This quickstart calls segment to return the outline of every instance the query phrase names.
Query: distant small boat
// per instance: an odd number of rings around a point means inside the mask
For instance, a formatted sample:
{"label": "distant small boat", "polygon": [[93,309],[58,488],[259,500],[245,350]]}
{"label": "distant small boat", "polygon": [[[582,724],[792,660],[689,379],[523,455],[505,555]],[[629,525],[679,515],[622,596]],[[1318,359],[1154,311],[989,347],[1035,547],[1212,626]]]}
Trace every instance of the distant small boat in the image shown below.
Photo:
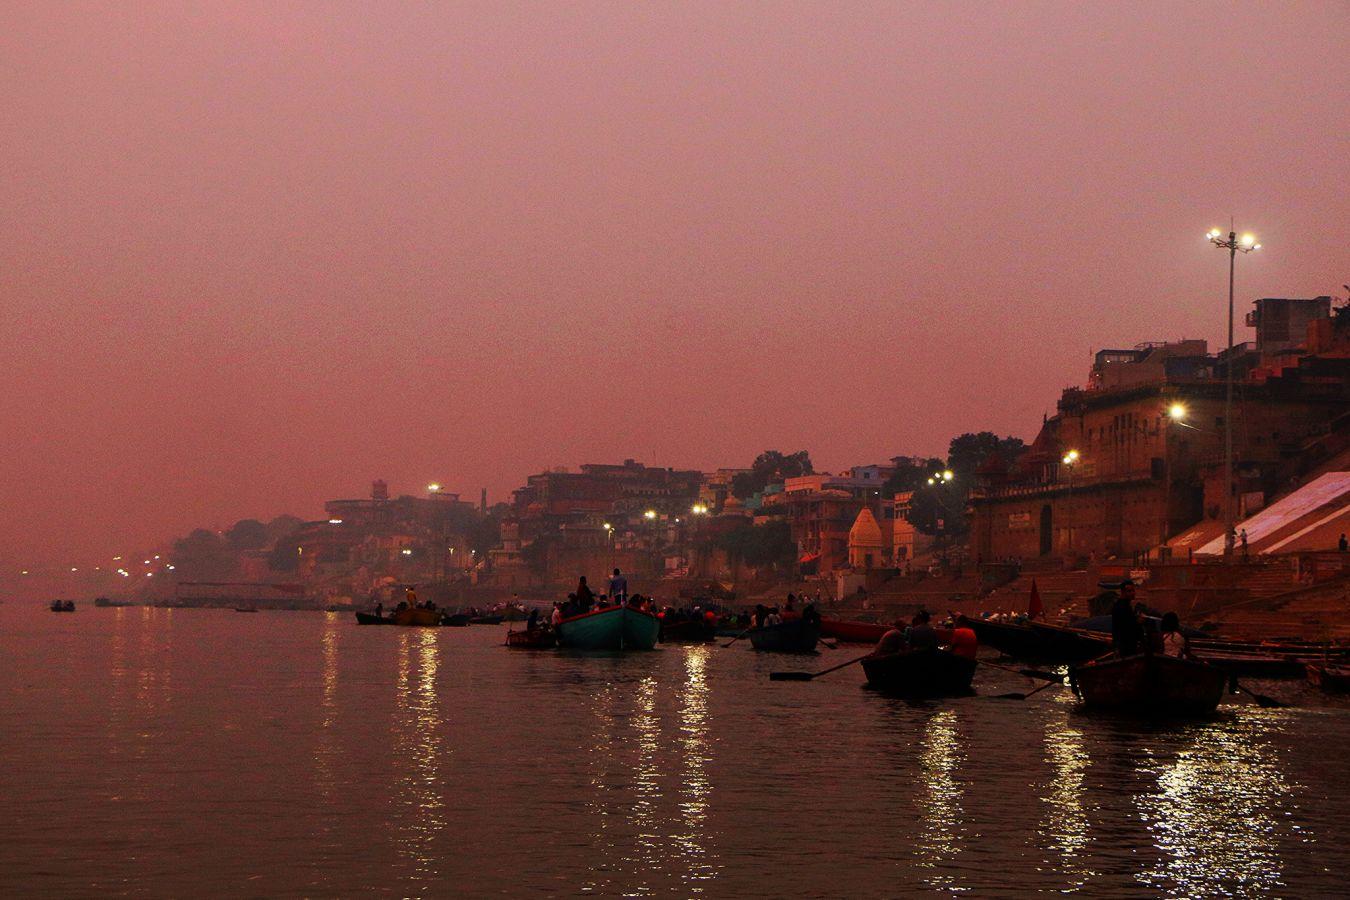
{"label": "distant small boat", "polygon": [[392,625],[396,624],[392,618],[376,615],[372,613],[364,613],[359,611],[355,613],[357,623],[361,625]]}
{"label": "distant small boat", "polygon": [[1345,693],[1350,692],[1350,666],[1337,665],[1326,663],[1310,663],[1306,665],[1307,680],[1312,684],[1327,693]]}
{"label": "distant small boat", "polygon": [[866,657],[861,661],[869,686],[886,692],[912,697],[958,696],[970,693],[972,679],[977,666],[977,660],[937,648],[903,651]]}
{"label": "distant small boat", "polygon": [[506,646],[515,649],[547,649],[555,647],[557,643],[557,636],[554,631],[538,628],[533,630],[509,631],[506,636]]}
{"label": "distant small boat", "polygon": [[506,618],[502,615],[486,615],[484,616],[477,616],[469,618],[469,624],[476,625],[500,625]]}
{"label": "distant small boat", "polygon": [[585,650],[652,650],[656,645],[661,621],[651,613],[631,607],[622,606],[605,608],[564,619],[557,626],[558,643],[564,647]]}
{"label": "distant small boat", "polygon": [[238,607],[234,608],[234,612],[245,613],[257,613],[259,610],[255,607]]}
{"label": "distant small boat", "polygon": [[458,613],[460,614],[445,614],[442,619],[442,625],[452,627],[467,627],[470,623],[470,617],[466,614]]}
{"label": "distant small boat", "polygon": [[53,612],[75,612],[75,602],[71,600],[60,601],[62,600],[57,600],[52,602],[50,609]]}
{"label": "distant small boat", "polygon": [[1099,660],[1070,668],[1070,682],[1080,696],[1085,707],[1123,710],[1155,717],[1200,716],[1212,713],[1222,699],[1229,676],[1217,667],[1198,661],[1155,654],[1141,654],[1128,657]]}
{"label": "distant small boat", "polygon": [[800,619],[792,619],[779,624],[749,629],[748,636],[754,649],[758,651],[774,652],[805,653],[814,651],[820,635],[820,626]]}

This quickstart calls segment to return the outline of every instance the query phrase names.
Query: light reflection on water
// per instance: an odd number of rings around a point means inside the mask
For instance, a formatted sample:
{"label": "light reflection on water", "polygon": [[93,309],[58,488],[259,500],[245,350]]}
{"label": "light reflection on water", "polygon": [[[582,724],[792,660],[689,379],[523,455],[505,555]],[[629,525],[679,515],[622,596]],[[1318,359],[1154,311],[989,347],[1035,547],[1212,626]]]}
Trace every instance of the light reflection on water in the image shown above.
{"label": "light reflection on water", "polygon": [[947,891],[961,890],[959,867],[951,865],[962,850],[963,812],[962,807],[963,789],[956,776],[964,760],[957,724],[957,713],[952,710],[944,710],[930,717],[921,739],[920,762],[920,777],[922,781],[919,801],[922,814],[917,848],[919,852],[917,863],[921,868],[929,870],[925,878],[926,883],[936,889]]}
{"label": "light reflection on water", "polygon": [[1287,826],[1278,820],[1288,802],[1289,792],[1277,747],[1269,740],[1273,727],[1269,713],[1255,712],[1238,725],[1228,721],[1211,728],[1187,728],[1188,740],[1170,761],[1150,760],[1144,769],[1157,780],[1157,792],[1141,793],[1136,800],[1163,855],[1160,864],[1140,874],[1140,881],[1151,887],[1190,896],[1264,895],[1281,887],[1282,859],[1276,848],[1277,831]]}
{"label": "light reflection on water", "polygon": [[[825,667],[841,656],[801,664],[735,647],[672,647],[623,658],[505,651],[499,629],[361,629],[337,615],[114,609],[59,616],[12,609],[0,606],[0,896],[21,895],[37,883],[56,896],[231,893],[276,896],[574,893],[740,896],[894,896],[923,891],[973,895],[1076,891],[1089,896],[1241,894],[1331,895],[1350,861],[1350,818],[1338,748],[1350,746],[1350,708],[1299,695],[1300,709],[1273,711],[1239,705],[1212,722],[1158,726],[1078,714],[1067,696],[1015,703],[982,696],[912,706],[860,690],[856,670],[807,683],[769,683],[770,670]],[[976,686],[987,695],[1025,686],[982,672]]]}

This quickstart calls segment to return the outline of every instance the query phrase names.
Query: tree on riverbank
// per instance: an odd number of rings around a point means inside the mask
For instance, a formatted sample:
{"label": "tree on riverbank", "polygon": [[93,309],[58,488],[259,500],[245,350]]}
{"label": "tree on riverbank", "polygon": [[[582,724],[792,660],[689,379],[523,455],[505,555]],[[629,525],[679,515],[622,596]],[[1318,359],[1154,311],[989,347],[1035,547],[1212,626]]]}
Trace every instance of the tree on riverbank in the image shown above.
{"label": "tree on riverbank", "polygon": [[768,484],[780,482],[790,478],[813,474],[814,470],[808,451],[800,450],[790,454],[785,454],[777,450],[766,450],[757,457],[751,467],[751,471],[734,476],[731,485],[732,493],[738,498],[743,500],[763,491]]}

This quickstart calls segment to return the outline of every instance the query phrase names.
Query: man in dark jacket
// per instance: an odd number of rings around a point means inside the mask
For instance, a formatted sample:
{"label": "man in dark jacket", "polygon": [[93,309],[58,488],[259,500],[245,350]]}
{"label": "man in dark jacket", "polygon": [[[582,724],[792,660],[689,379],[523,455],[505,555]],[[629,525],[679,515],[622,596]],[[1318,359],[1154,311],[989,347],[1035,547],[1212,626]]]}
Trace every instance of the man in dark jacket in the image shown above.
{"label": "man in dark jacket", "polygon": [[1130,656],[1139,652],[1139,645],[1141,637],[1141,629],[1132,602],[1134,593],[1132,584],[1127,581],[1122,587],[1120,594],[1111,608],[1113,648],[1120,657]]}

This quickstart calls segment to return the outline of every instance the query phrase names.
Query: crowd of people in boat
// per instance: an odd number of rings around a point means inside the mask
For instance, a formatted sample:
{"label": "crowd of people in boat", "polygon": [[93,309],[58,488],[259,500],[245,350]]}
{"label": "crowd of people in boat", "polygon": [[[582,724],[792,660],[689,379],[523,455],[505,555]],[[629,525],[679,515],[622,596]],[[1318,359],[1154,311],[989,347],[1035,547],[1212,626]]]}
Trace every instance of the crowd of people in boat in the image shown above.
{"label": "crowd of people in boat", "polygon": [[908,623],[898,619],[880,639],[874,651],[874,655],[886,655],[910,651],[934,650],[944,648],[959,656],[975,659],[978,648],[978,640],[974,631],[969,627],[950,622],[939,628],[932,625],[930,612],[921,608]]}

